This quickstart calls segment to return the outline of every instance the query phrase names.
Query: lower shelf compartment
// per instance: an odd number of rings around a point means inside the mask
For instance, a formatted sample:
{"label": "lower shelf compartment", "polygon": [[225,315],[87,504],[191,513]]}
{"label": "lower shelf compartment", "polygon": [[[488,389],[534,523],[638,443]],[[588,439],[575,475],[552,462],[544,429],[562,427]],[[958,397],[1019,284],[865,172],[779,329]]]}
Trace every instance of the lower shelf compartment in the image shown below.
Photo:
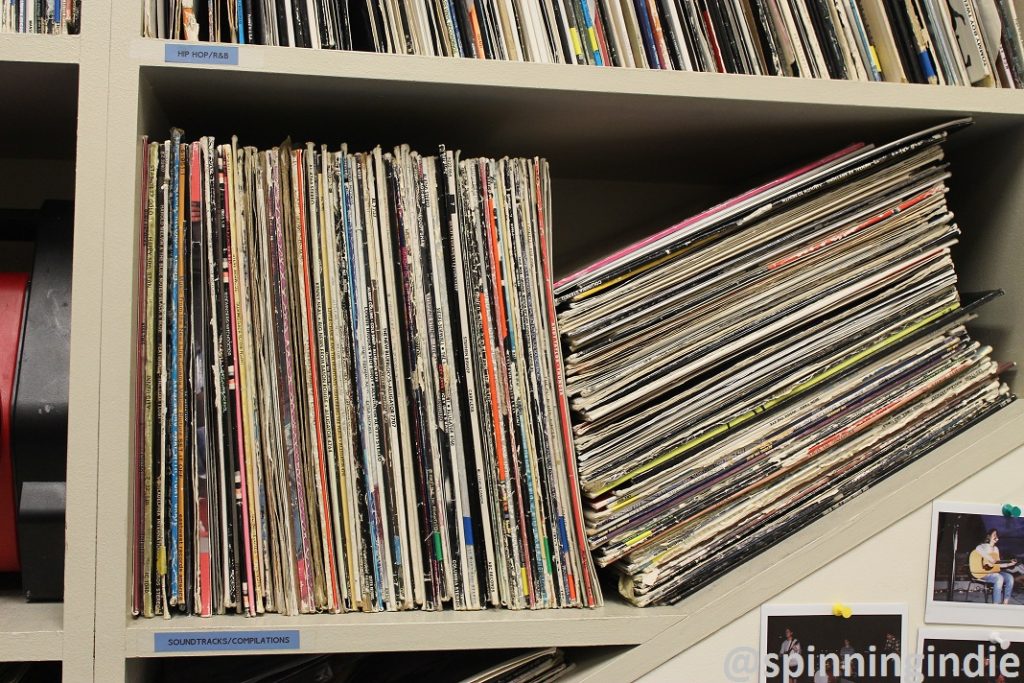
{"label": "lower shelf compartment", "polygon": [[17,662],[6,662],[0,663],[0,680],[21,683],[56,683],[62,680],[62,663],[53,661],[19,661]]}
{"label": "lower shelf compartment", "polygon": [[[409,651],[399,657],[387,652],[324,654],[288,654],[242,655],[227,657],[206,655],[187,659],[175,658],[155,658],[128,660],[126,680],[135,683],[169,683],[185,680],[201,680],[207,683],[220,683],[286,681],[293,683],[352,683],[371,680],[394,683],[430,681],[434,683],[455,683],[459,681],[480,681],[511,680],[510,671],[516,671],[515,680],[534,681],[570,680],[580,670],[586,670],[593,662],[622,653],[627,647],[548,648],[514,648],[427,650]],[[499,679],[482,677],[483,672],[494,672],[500,669],[504,677]]]}

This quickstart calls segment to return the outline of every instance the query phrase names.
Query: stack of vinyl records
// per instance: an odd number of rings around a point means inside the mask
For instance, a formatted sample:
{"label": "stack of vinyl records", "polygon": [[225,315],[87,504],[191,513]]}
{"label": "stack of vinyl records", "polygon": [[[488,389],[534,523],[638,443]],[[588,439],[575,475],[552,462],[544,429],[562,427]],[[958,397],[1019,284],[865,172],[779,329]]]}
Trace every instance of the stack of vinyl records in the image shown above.
{"label": "stack of vinyl records", "polygon": [[185,144],[176,130],[171,140],[144,144],[139,297],[139,359],[133,610],[139,614],[295,613],[505,606],[512,609],[600,605],[601,599],[586,545],[561,369],[550,276],[550,190],[547,163],[540,159],[466,159],[443,147],[437,156],[421,156],[405,147],[359,154],[317,147],[258,149],[204,139]]}
{"label": "stack of vinyl records", "polygon": [[556,284],[559,328],[567,348],[565,365],[589,541],[598,565],[615,567],[622,595],[639,606],[677,601],[916,459],[935,446],[1013,400],[989,348],[971,339],[965,328],[976,307],[998,293],[960,297],[951,252],[960,232],[946,203],[948,169],[942,146],[948,134],[970,122],[962,119],[880,146],[854,145],[750,191],[605,258]]}
{"label": "stack of vinyl records", "polygon": [[61,35],[59,34],[75,34],[79,32],[81,5],[81,0],[6,0],[0,10],[0,32]]}
{"label": "stack of vinyl records", "polygon": [[148,37],[336,49],[355,49],[387,53],[763,75],[1024,88],[1024,48],[1014,0],[460,0],[448,3],[428,0],[369,0],[354,3],[304,0],[215,0],[203,4],[192,0],[144,0],[144,34]]}

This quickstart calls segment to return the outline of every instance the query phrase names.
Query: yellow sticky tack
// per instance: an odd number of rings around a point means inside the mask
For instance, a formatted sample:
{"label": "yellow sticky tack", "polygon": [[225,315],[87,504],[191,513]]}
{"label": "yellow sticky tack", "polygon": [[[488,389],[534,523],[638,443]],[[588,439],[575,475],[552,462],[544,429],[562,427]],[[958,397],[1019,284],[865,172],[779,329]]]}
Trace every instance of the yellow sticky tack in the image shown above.
{"label": "yellow sticky tack", "polygon": [[833,615],[839,617],[849,619],[852,615],[852,611],[850,607],[844,604],[840,603],[835,603],[833,606]]}

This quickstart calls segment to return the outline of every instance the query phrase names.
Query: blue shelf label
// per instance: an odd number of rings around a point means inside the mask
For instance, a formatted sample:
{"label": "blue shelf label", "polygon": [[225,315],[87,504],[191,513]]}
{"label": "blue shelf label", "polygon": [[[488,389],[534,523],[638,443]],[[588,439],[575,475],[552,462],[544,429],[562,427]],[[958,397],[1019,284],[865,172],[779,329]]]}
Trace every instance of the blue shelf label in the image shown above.
{"label": "blue shelf label", "polygon": [[297,650],[300,646],[300,632],[296,630],[258,630],[254,631],[202,631],[164,632],[154,634],[154,652],[188,652],[236,650]]}
{"label": "blue shelf label", "polygon": [[238,46],[204,45],[192,45],[184,43],[165,43],[165,63],[184,63],[222,65],[238,65]]}

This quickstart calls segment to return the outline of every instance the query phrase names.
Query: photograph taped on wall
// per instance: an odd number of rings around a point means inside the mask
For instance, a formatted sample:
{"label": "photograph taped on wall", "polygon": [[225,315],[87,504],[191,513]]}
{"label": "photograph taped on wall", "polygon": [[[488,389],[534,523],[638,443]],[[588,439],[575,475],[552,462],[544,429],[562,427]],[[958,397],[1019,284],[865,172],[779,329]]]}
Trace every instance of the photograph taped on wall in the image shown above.
{"label": "photograph taped on wall", "polygon": [[998,631],[976,628],[920,628],[918,634],[918,652],[923,683],[958,683],[966,680],[991,681],[998,683],[1019,680],[1021,676],[1021,663],[1024,659],[1024,631]]}
{"label": "photograph taped on wall", "polygon": [[1024,627],[1024,566],[1017,558],[1024,558],[1024,521],[1019,516],[1005,515],[999,504],[967,504],[936,501],[933,506],[926,619],[930,623],[950,623]]}
{"label": "photograph taped on wall", "polygon": [[906,606],[902,604],[858,603],[843,606],[843,614],[837,615],[833,604],[763,605],[761,611],[760,683],[785,683],[791,681],[873,681],[895,683],[903,680],[901,656],[906,638]]}

